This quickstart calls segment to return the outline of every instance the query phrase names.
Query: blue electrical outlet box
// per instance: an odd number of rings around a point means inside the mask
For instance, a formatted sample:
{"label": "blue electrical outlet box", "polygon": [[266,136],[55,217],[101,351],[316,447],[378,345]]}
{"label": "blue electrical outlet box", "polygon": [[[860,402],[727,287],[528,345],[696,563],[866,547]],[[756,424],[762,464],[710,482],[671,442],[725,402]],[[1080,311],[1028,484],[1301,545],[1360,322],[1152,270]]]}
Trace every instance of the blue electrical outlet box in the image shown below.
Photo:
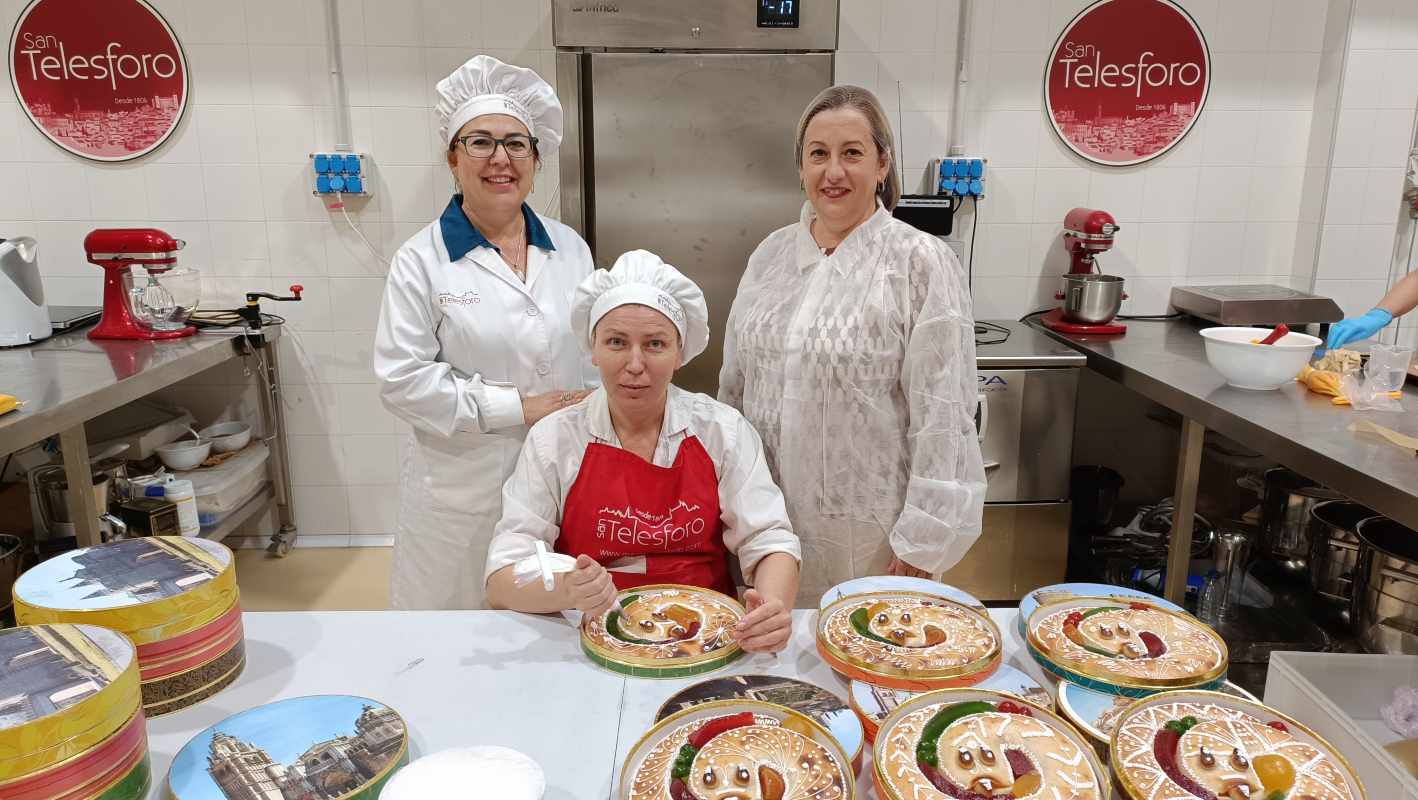
{"label": "blue electrical outlet box", "polygon": [[370,163],[366,154],[342,153],[313,153],[310,158],[315,179],[313,192],[318,195],[327,195],[340,194],[344,196],[366,197],[371,196],[369,174]]}
{"label": "blue electrical outlet box", "polygon": [[985,192],[985,167],[988,159],[962,156],[934,159],[931,173],[934,177],[936,194],[963,197],[982,198]]}

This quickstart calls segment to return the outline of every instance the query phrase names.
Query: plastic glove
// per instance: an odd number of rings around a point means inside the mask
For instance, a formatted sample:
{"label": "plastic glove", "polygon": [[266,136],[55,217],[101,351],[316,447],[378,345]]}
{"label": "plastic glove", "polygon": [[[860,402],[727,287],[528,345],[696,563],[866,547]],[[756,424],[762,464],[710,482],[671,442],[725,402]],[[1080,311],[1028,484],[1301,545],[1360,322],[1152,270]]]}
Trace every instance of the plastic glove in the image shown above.
{"label": "plastic glove", "polygon": [[1325,349],[1333,349],[1341,347],[1350,342],[1371,338],[1383,328],[1392,322],[1393,317],[1391,313],[1381,308],[1374,308],[1361,317],[1345,319],[1331,327]]}

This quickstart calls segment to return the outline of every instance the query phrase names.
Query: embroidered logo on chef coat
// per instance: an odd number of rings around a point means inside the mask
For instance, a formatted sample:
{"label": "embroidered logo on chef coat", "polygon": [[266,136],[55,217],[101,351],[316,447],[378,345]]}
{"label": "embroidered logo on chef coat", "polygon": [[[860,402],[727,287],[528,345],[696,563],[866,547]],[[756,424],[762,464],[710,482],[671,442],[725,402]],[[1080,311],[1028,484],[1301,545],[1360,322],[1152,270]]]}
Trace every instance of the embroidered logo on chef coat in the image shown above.
{"label": "embroidered logo on chef coat", "polygon": [[701,516],[695,516],[701,507],[681,500],[665,514],[655,514],[628,506],[622,509],[603,507],[597,515],[596,538],[609,543],[674,552],[705,531],[708,522]]}
{"label": "embroidered logo on chef coat", "polygon": [[438,302],[440,306],[456,305],[457,306],[466,306],[480,303],[480,295],[475,291],[470,290],[460,294],[445,292],[438,293]]}

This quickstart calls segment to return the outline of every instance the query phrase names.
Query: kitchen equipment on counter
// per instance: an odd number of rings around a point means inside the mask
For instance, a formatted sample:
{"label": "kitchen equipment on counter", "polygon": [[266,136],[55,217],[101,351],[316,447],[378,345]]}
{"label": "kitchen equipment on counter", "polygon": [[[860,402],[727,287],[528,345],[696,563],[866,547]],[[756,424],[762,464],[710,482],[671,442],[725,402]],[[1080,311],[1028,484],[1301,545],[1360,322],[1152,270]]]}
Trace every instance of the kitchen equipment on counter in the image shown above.
{"label": "kitchen equipment on counter", "polygon": [[[28,473],[37,544],[41,552],[56,552],[68,549],[77,541],[75,527],[69,513],[68,496],[70,490],[63,465],[47,465],[35,468]],[[92,490],[100,522],[101,537],[106,541],[126,534],[126,526],[120,518],[107,512],[112,482],[107,474],[96,470],[92,474]]]}
{"label": "kitchen equipment on counter", "polygon": [[1270,345],[1263,346],[1255,343],[1271,333],[1271,329],[1250,327],[1215,327],[1202,329],[1199,334],[1205,339],[1205,352],[1209,363],[1233,387],[1251,390],[1273,390],[1293,382],[1310,360],[1316,348],[1322,344],[1322,340],[1306,334],[1292,332]]}
{"label": "kitchen equipment on counter", "polygon": [[97,306],[52,305],[48,306],[50,325],[54,333],[61,333],[72,329],[89,325],[98,321],[102,313],[101,307]]}
{"label": "kitchen equipment on counter", "polygon": [[0,348],[25,345],[45,339],[52,335],[49,312],[44,300],[43,287],[37,261],[37,243],[35,239],[23,236],[0,240]]}
{"label": "kitchen equipment on counter", "polygon": [[[561,179],[561,220],[582,235],[599,262],[610,263],[620,252],[645,248],[675,265],[703,289],[710,311],[710,330],[723,331],[749,255],[770,232],[799,217],[804,201],[794,160],[761,155],[788,140],[805,105],[832,83],[840,17],[838,0],[807,3],[747,2],[720,0],[670,3],[634,0],[603,4],[572,0],[552,0],[552,33],[556,50],[556,87],[565,111],[564,137],[558,153]],[[676,374],[677,386],[714,394],[722,361],[721,336],[715,336],[706,351]]]}
{"label": "kitchen equipment on counter", "polygon": [[1284,322],[1290,325],[1337,322],[1343,318],[1343,312],[1332,299],[1272,284],[1254,285],[1184,286],[1172,287],[1169,304],[1181,312],[1225,326],[1243,326],[1266,325]]}
{"label": "kitchen equipment on counter", "polygon": [[1110,335],[1125,333],[1126,325],[1112,323],[1127,295],[1123,292],[1124,281],[1121,277],[1101,274],[1098,270],[1097,256],[1113,248],[1115,234],[1120,229],[1112,215],[1105,211],[1080,207],[1072,209],[1065,217],[1062,242],[1070,257],[1070,271],[1063,276],[1063,290],[1054,296],[1062,305],[1044,315],[1041,323],[1061,333]]}
{"label": "kitchen equipment on counter", "polygon": [[1347,610],[1353,598],[1354,573],[1359,553],[1358,524],[1364,520],[1378,515],[1371,509],[1349,500],[1329,500],[1312,505],[1309,514],[1310,532],[1309,579],[1318,596]]}
{"label": "kitchen equipment on counter", "polygon": [[1357,527],[1360,546],[1351,611],[1362,646],[1371,653],[1418,654],[1418,533],[1388,518],[1380,516],[1361,521]]}
{"label": "kitchen equipment on counter", "polygon": [[[104,269],[103,315],[99,323],[88,335],[93,339],[172,339],[196,334],[197,329],[185,323],[196,301],[197,276],[194,270],[177,271],[171,288],[163,285],[163,274],[174,271],[178,252],[186,243],[156,228],[95,229],[84,238],[86,259]],[[134,266],[142,267],[145,274],[136,280],[132,270]],[[190,306],[179,305],[179,300],[190,302]]]}
{"label": "kitchen equipment on counter", "polygon": [[153,497],[140,497],[128,501],[118,506],[118,515],[128,527],[131,536],[178,536],[182,534],[177,503]]}
{"label": "kitchen equipment on counter", "polygon": [[1343,495],[1320,485],[1316,482],[1286,467],[1274,467],[1265,471],[1261,493],[1261,529],[1266,552],[1284,572],[1297,576],[1308,574],[1314,532],[1311,521],[1312,510],[1321,503],[1344,499]]}
{"label": "kitchen equipment on counter", "polygon": [[218,423],[204,428],[198,432],[200,438],[211,441],[213,452],[220,453],[233,452],[243,449],[251,441],[252,429],[250,423],[236,421]]}

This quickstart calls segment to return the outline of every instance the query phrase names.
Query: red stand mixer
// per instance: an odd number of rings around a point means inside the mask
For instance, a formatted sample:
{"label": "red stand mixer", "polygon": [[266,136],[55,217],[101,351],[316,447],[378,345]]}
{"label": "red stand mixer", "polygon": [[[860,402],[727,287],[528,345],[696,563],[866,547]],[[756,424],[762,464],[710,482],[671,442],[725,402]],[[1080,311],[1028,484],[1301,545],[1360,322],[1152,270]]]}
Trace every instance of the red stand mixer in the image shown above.
{"label": "red stand mixer", "polygon": [[[156,340],[179,338],[195,334],[198,330],[185,322],[196,302],[195,296],[186,304],[179,304],[170,290],[161,284],[160,277],[175,268],[178,252],[186,243],[156,228],[124,228],[120,229],[96,229],[85,236],[84,245],[87,260],[105,270],[101,321],[87,335],[92,339],[123,339]],[[132,271],[133,266],[142,266],[146,272],[146,285],[137,284]]]}
{"label": "red stand mixer", "polygon": [[1123,291],[1123,278],[1097,272],[1096,256],[1113,248],[1115,233],[1121,228],[1107,211],[1085,208],[1073,208],[1066,216],[1064,222],[1063,243],[1070,256],[1070,270],[1063,278],[1065,284],[1064,291],[1054,295],[1063,305],[1043,315],[1041,322],[1050,329],[1069,334],[1121,334],[1126,332],[1126,325],[1112,322],[1127,295]]}

